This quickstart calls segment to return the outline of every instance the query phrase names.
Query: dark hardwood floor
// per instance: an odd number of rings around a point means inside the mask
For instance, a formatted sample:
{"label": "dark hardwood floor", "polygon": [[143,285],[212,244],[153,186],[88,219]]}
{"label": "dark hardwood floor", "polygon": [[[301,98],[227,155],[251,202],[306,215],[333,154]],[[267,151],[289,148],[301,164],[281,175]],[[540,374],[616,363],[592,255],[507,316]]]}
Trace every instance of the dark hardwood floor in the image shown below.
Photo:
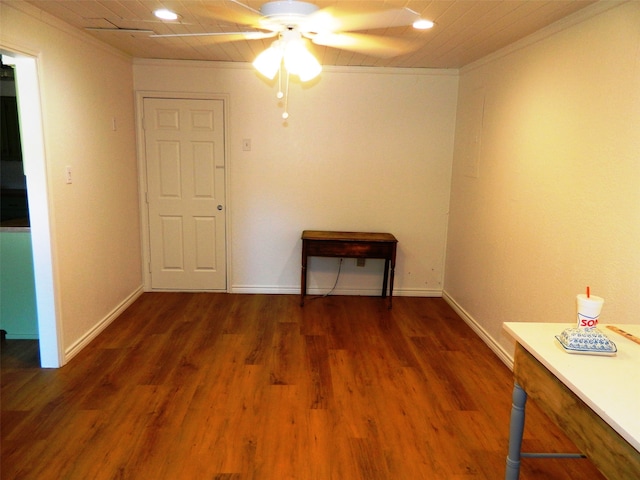
{"label": "dark hardwood floor", "polygon": [[[2,343],[1,442],[1,479],[169,479],[336,480],[503,479],[512,389],[511,372],[441,298],[395,297],[392,311],[381,298],[336,296],[309,300],[301,309],[298,295],[247,295],[190,293],[146,293],[68,364],[59,370],[38,369],[37,344],[9,341]],[[587,459],[523,459],[521,480],[590,480],[603,478]],[[571,443],[530,401],[523,448],[527,451],[576,452]]]}

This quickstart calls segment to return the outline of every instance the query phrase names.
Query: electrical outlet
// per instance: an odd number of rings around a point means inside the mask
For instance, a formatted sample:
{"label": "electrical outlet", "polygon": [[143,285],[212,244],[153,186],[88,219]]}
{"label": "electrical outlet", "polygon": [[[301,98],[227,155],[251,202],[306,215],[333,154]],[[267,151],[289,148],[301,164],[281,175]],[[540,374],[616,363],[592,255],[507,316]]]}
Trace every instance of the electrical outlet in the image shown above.
{"label": "electrical outlet", "polygon": [[251,151],[251,139],[246,138],[242,140],[242,147],[243,151]]}

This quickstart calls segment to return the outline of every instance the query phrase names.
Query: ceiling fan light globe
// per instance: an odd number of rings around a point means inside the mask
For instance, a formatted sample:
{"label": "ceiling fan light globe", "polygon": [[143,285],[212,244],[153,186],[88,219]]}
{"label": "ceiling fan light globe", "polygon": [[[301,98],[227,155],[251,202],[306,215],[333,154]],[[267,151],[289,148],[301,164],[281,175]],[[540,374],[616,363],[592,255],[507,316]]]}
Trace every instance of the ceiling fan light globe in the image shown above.
{"label": "ceiling fan light globe", "polygon": [[321,72],[322,68],[321,66],[314,56],[309,52],[301,41],[297,41],[287,44],[284,56],[284,61],[285,67],[290,74],[297,75],[303,82],[313,79]]}
{"label": "ceiling fan light globe", "polygon": [[271,46],[257,56],[253,63],[254,68],[261,74],[271,80],[275,77],[280,68],[283,54],[282,49],[272,46]]}
{"label": "ceiling fan light globe", "polygon": [[311,80],[319,75],[322,71],[322,67],[319,63],[315,58],[311,57],[312,61],[307,62],[300,67],[298,74],[297,74],[302,82],[305,82]]}

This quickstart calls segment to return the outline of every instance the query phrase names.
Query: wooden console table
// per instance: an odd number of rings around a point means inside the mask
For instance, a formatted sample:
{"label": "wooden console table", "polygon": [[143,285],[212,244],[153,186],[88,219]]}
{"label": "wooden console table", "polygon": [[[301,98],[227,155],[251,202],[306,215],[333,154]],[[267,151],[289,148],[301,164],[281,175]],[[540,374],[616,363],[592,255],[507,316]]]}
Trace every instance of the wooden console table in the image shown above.
{"label": "wooden console table", "polygon": [[306,294],[307,274],[307,260],[309,256],[384,259],[385,263],[382,291],[382,298],[386,297],[387,283],[389,287],[389,308],[392,308],[392,297],[393,291],[397,240],[391,233],[343,232],[305,230],[302,234],[301,300],[301,306],[304,306],[304,299]]}
{"label": "wooden console table", "polygon": [[[640,345],[599,325],[599,329],[615,343],[618,351],[615,357],[567,354],[553,336],[576,324],[548,323],[520,323],[508,322],[503,327],[517,341],[514,362],[514,385],[509,444],[505,480],[518,480],[521,457],[564,456],[560,454],[525,454],[521,452],[527,398],[533,399],[552,421],[561,428],[580,450],[609,480],[636,480],[640,478],[640,417],[637,412],[640,401]],[[640,336],[640,325],[621,325],[622,330]]]}

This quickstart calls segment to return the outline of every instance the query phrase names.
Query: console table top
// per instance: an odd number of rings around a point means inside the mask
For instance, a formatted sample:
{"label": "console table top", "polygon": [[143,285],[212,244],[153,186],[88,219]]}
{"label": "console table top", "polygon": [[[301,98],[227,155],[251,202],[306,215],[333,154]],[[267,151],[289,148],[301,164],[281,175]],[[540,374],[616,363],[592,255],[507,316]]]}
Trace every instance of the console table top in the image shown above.
{"label": "console table top", "polygon": [[374,242],[397,242],[397,239],[391,233],[367,232],[352,232],[330,231],[304,230],[301,238],[304,240],[325,240],[350,241],[359,242],[357,241]]}

